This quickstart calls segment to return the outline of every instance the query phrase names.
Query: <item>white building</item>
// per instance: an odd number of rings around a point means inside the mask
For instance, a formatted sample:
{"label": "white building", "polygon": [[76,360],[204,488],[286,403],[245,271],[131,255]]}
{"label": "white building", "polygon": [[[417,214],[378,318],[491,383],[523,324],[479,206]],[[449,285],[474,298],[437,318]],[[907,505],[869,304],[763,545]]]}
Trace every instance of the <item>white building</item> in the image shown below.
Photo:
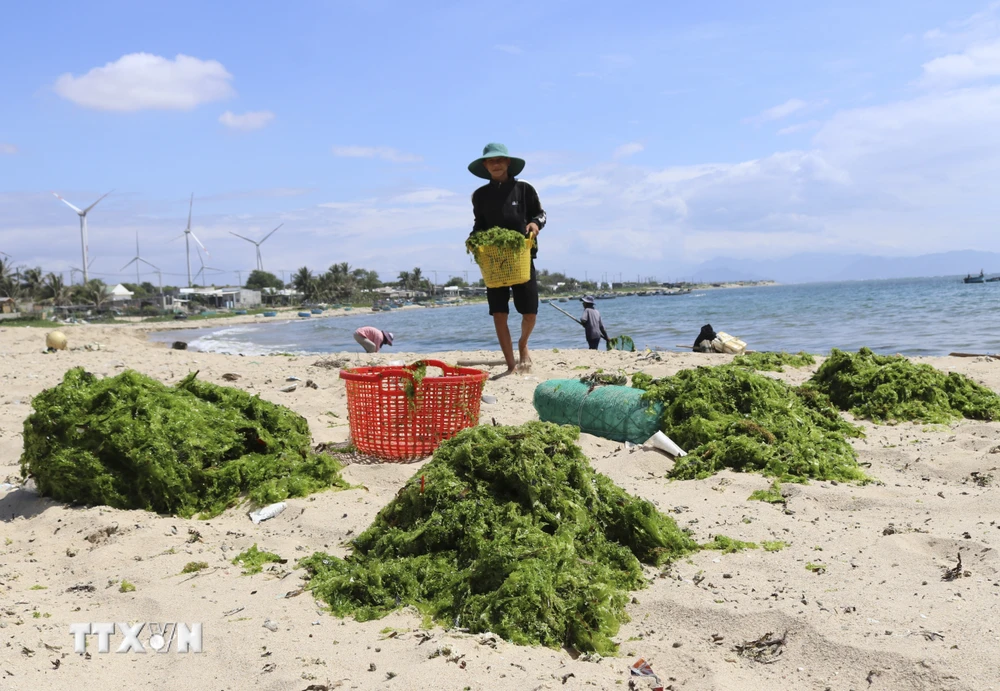
{"label": "white building", "polygon": [[121,284],[118,284],[113,287],[107,287],[107,294],[110,300],[114,302],[127,301],[133,298],[134,293],[126,288]]}
{"label": "white building", "polygon": [[244,309],[261,306],[261,292],[240,287],[227,287],[217,288],[180,288],[178,292],[181,299],[187,301],[191,300],[194,296],[201,296],[206,302],[214,307]]}

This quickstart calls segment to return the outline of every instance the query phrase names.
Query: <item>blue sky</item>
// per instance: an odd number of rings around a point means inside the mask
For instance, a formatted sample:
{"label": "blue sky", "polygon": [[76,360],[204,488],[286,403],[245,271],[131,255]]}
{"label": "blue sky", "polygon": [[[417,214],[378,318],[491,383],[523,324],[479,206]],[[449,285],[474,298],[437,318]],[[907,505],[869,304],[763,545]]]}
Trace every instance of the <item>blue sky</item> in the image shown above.
{"label": "blue sky", "polygon": [[277,273],[341,263],[378,270],[384,281],[418,265],[426,274],[479,276],[462,247],[471,224],[470,194],[479,183],[465,168],[488,141],[500,141],[529,161],[522,177],[536,186],[550,219],[540,238],[539,266],[576,275],[675,278],[699,262],[716,257],[749,260],[811,251],[903,256],[954,249],[1000,250],[996,227],[1000,198],[993,188],[1000,162],[1000,5],[961,1],[703,3],[548,1],[492,3],[373,2],[214,3],[162,2],[19,3],[7,7],[0,32],[0,249],[18,263],[61,272],[80,264],[78,219],[51,195],[52,190],[81,207],[115,189],[89,216],[92,272],[110,282],[135,276],[119,269],[133,256],[137,231],[143,257],[162,268],[165,283],[184,283],[184,242],[167,242],[185,229],[188,196],[195,193],[193,230],[212,253],[205,263],[231,272],[214,279],[223,283],[254,267],[254,247],[229,232],[258,238],[284,224],[262,247],[265,268]]}

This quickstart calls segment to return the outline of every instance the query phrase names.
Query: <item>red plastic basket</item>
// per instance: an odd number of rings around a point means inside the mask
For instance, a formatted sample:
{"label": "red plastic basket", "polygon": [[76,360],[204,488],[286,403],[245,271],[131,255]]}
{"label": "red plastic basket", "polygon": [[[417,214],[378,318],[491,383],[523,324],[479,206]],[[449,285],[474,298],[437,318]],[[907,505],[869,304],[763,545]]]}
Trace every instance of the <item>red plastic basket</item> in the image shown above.
{"label": "red plastic basket", "polygon": [[345,380],[351,437],[359,451],[385,460],[411,460],[431,455],[441,442],[454,436],[459,430],[478,424],[482,391],[489,373],[471,368],[453,367],[437,360],[423,360],[428,368],[440,368],[442,376],[431,376],[429,371],[415,387],[413,373],[421,363],[400,367],[361,367],[340,371],[340,378]]}

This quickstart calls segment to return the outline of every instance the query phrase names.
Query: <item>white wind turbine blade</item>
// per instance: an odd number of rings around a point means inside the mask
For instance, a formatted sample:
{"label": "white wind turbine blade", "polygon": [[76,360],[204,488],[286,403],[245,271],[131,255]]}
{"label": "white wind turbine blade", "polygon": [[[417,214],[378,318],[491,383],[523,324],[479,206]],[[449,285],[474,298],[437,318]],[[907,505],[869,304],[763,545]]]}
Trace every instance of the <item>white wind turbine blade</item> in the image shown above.
{"label": "white wind turbine blade", "polygon": [[206,255],[211,255],[207,249],[203,244],[192,231],[188,231],[191,236],[200,248],[205,251]]}
{"label": "white wind turbine blade", "polygon": [[101,201],[113,192],[113,190],[102,196],[96,201],[88,207],[81,212],[77,212],[84,215],[90,211],[93,208]]}
{"label": "white wind turbine blade", "polygon": [[267,239],[275,232],[283,226],[283,223],[277,227],[266,235],[262,240],[257,243],[258,245],[263,243]]}
{"label": "white wind turbine blade", "polygon": [[52,192],[53,195],[72,209],[77,213],[81,215],[85,213],[75,206],[63,198],[59,194]]}
{"label": "white wind turbine blade", "polygon": [[251,239],[236,233],[232,231],[228,231],[235,236],[257,245],[257,241],[255,241]]}
{"label": "white wind turbine blade", "polygon": [[190,231],[191,225],[193,206],[193,192],[190,197],[189,208],[189,214],[186,231]]}
{"label": "white wind turbine blade", "polygon": [[144,263],[156,270],[159,271],[159,268],[153,264],[144,259],[140,257],[135,258],[140,262]]}
{"label": "white wind turbine blade", "polygon": [[131,260],[125,265],[120,269],[120,271],[124,271],[127,267],[134,263],[135,263],[140,259],[137,257]]}

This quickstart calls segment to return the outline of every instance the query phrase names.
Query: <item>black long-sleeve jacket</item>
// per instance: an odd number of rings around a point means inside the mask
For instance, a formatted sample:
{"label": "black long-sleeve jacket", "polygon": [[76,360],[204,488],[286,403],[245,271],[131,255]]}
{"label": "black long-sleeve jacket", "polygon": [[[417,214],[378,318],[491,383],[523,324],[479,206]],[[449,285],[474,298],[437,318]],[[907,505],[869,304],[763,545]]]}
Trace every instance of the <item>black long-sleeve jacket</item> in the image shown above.
{"label": "black long-sleeve jacket", "polygon": [[[501,183],[492,181],[474,191],[472,201],[475,220],[472,233],[499,226],[527,235],[526,226],[533,221],[541,230],[546,224],[546,214],[542,208],[536,191],[529,183],[512,178]],[[535,246],[532,251],[532,257],[536,257],[538,244],[536,237]]]}

